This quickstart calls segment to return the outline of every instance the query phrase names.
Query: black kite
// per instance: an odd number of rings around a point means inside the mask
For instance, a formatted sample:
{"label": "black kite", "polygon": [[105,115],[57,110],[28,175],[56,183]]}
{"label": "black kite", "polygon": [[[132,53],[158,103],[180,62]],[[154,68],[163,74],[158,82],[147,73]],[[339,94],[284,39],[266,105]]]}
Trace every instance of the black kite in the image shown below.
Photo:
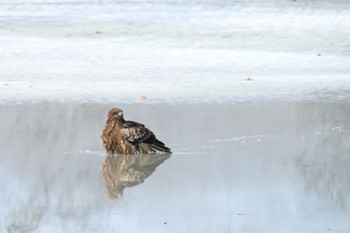
{"label": "black kite", "polygon": [[164,143],[158,140],[152,132],[142,124],[132,121],[125,121],[123,117],[123,111],[118,108],[113,108],[108,112],[106,124],[101,137],[103,145],[107,153],[112,154],[126,154],[159,153],[171,153],[170,148],[166,147]]}

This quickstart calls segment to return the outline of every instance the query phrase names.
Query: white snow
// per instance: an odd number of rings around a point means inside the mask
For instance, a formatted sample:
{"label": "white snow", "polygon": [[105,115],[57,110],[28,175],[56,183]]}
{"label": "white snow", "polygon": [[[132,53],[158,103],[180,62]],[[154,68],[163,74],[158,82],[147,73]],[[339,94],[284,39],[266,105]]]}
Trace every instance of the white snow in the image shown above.
{"label": "white snow", "polygon": [[335,1],[331,4],[324,2],[307,2],[267,1],[263,3],[248,1],[231,4],[225,1],[219,2],[209,2],[184,1],[180,3],[169,1],[119,2],[107,1],[102,3],[98,1],[7,1],[1,0],[0,21],[0,103],[9,103],[27,101],[66,101],[139,102],[141,96],[147,96],[146,102],[233,102],[242,100],[319,98],[334,99],[347,99],[350,95],[350,6],[346,1]]}

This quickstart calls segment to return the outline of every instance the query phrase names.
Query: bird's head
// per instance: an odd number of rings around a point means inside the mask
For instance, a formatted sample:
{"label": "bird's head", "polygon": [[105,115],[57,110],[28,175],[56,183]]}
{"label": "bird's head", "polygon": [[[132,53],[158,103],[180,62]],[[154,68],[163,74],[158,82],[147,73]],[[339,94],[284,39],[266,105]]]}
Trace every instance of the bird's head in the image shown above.
{"label": "bird's head", "polygon": [[117,108],[112,108],[108,113],[108,115],[107,116],[109,121],[115,120],[117,121],[124,120],[123,117],[123,111],[121,109]]}

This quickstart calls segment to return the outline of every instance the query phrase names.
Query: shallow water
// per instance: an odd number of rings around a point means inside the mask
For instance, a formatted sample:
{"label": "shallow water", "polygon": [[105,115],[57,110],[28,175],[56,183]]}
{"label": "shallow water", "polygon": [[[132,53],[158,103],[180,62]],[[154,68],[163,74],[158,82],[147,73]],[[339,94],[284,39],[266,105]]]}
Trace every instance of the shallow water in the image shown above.
{"label": "shallow water", "polygon": [[142,122],[174,151],[170,158],[158,156],[109,158],[105,158],[99,138],[105,119],[105,113],[112,105],[84,104],[58,104],[0,105],[1,150],[0,177],[1,193],[0,222],[1,232],[205,232],[350,232],[348,217],[350,213],[350,173],[349,152],[350,126],[348,102],[323,103],[305,102],[267,102],[256,104],[247,102],[233,105],[154,105],[148,104],[116,105],[124,109],[126,119]]}

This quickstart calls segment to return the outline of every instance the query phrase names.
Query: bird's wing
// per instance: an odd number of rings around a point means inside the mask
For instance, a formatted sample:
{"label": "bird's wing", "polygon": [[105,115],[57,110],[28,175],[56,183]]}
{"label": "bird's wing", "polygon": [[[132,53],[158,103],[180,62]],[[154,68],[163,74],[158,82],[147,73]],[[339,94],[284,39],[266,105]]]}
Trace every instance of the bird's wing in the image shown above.
{"label": "bird's wing", "polygon": [[148,141],[152,139],[154,139],[150,141],[154,141],[155,137],[153,133],[153,132],[148,129],[142,124],[135,122],[131,121],[127,121],[121,126],[120,131],[122,138],[133,144],[135,144]]}

